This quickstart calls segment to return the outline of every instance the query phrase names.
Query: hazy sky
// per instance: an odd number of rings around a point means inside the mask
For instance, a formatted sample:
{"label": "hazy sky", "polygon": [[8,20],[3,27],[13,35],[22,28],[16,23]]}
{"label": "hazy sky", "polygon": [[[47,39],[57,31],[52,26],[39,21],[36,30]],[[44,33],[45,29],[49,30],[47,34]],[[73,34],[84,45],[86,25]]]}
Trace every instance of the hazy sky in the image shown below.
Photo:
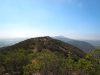
{"label": "hazy sky", "polygon": [[46,36],[54,36],[61,35],[65,36],[69,38],[80,39],[100,39],[100,0],[0,0],[0,38],[10,38],[25,37],[29,37]]}

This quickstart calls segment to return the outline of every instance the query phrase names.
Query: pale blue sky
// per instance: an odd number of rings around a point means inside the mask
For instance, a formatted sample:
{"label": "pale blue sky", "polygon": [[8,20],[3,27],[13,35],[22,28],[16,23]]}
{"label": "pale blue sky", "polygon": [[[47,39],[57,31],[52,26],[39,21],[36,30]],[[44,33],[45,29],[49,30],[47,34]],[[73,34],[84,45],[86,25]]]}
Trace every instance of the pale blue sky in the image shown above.
{"label": "pale blue sky", "polygon": [[61,35],[65,36],[69,38],[78,39],[100,39],[100,0],[0,0],[0,38],[10,38],[25,37],[29,37],[46,36],[54,36]]}

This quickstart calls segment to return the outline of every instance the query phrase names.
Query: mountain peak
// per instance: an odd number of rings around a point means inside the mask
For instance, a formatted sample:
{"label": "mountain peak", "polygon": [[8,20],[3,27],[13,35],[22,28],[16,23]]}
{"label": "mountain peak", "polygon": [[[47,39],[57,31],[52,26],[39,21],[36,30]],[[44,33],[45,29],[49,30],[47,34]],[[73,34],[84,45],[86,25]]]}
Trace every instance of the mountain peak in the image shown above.
{"label": "mountain peak", "polygon": [[28,39],[24,41],[18,43],[14,45],[4,48],[5,49],[1,51],[6,51],[4,50],[9,51],[19,49],[29,50],[36,51],[45,51],[54,52],[58,52],[63,54],[67,56],[68,56],[69,52],[72,54],[71,56],[76,59],[81,58],[79,57],[84,57],[85,54],[86,53],[76,47],[73,46],[67,43],[63,42],[59,40],[54,39],[48,36],[44,36],[46,37],[40,37]]}

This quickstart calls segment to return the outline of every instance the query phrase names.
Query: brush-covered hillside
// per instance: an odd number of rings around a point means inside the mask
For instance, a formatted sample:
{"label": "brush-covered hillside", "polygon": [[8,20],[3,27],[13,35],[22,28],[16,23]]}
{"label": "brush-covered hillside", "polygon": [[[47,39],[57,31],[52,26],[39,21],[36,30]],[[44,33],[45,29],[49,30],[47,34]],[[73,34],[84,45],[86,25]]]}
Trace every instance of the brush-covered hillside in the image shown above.
{"label": "brush-covered hillside", "polygon": [[86,53],[81,50],[71,45],[66,43],[59,40],[54,39],[48,36],[44,37],[40,37],[28,39],[24,41],[23,41],[11,46],[3,48],[1,48],[1,51],[5,52],[19,49],[29,50],[36,51],[45,51],[56,52],[54,51],[62,53],[67,56],[69,56],[69,55],[75,58],[76,59],[82,57],[84,57],[85,54]]}
{"label": "brush-covered hillside", "polygon": [[86,52],[88,52],[94,49],[96,47],[90,43],[83,41],[70,39],[63,36],[58,36],[54,37],[54,38],[62,41],[72,45]]}
{"label": "brush-covered hillside", "polygon": [[93,49],[93,53],[86,53],[78,48],[66,43],[59,40],[54,39],[50,37],[46,36],[47,37],[40,37],[28,39],[24,41],[18,43],[14,45],[7,47],[5,47],[1,48],[0,53],[0,75],[100,75],[100,71],[99,73],[100,67],[100,50],[99,48],[94,50]]}

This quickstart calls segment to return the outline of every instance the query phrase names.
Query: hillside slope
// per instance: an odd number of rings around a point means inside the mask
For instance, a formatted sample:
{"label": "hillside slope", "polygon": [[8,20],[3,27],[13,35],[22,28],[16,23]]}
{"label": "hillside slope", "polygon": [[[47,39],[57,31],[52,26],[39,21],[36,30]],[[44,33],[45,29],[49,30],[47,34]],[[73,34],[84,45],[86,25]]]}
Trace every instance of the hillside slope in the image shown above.
{"label": "hillside slope", "polygon": [[57,37],[54,37],[54,39],[57,39],[72,45],[86,52],[88,52],[94,49],[96,47],[91,44],[87,42],[76,40],[71,39],[61,36],[63,37],[59,36],[55,36]]}
{"label": "hillside slope", "polygon": [[85,53],[85,52],[79,49],[78,48],[66,43],[59,40],[54,39],[50,37],[46,36],[47,37],[40,37],[28,39],[24,41],[23,41],[11,46],[3,48],[1,48],[2,50],[1,51],[5,52],[15,50],[21,48],[26,50],[39,51],[45,51],[56,52],[54,51],[59,52],[67,56],[69,56],[69,55],[75,58],[76,59],[83,57],[84,57]]}
{"label": "hillside slope", "polygon": [[88,52],[94,49],[95,47],[89,43],[83,41],[79,41],[75,40],[73,41],[69,41],[68,43],[79,48],[80,49],[81,49],[86,52]]}

